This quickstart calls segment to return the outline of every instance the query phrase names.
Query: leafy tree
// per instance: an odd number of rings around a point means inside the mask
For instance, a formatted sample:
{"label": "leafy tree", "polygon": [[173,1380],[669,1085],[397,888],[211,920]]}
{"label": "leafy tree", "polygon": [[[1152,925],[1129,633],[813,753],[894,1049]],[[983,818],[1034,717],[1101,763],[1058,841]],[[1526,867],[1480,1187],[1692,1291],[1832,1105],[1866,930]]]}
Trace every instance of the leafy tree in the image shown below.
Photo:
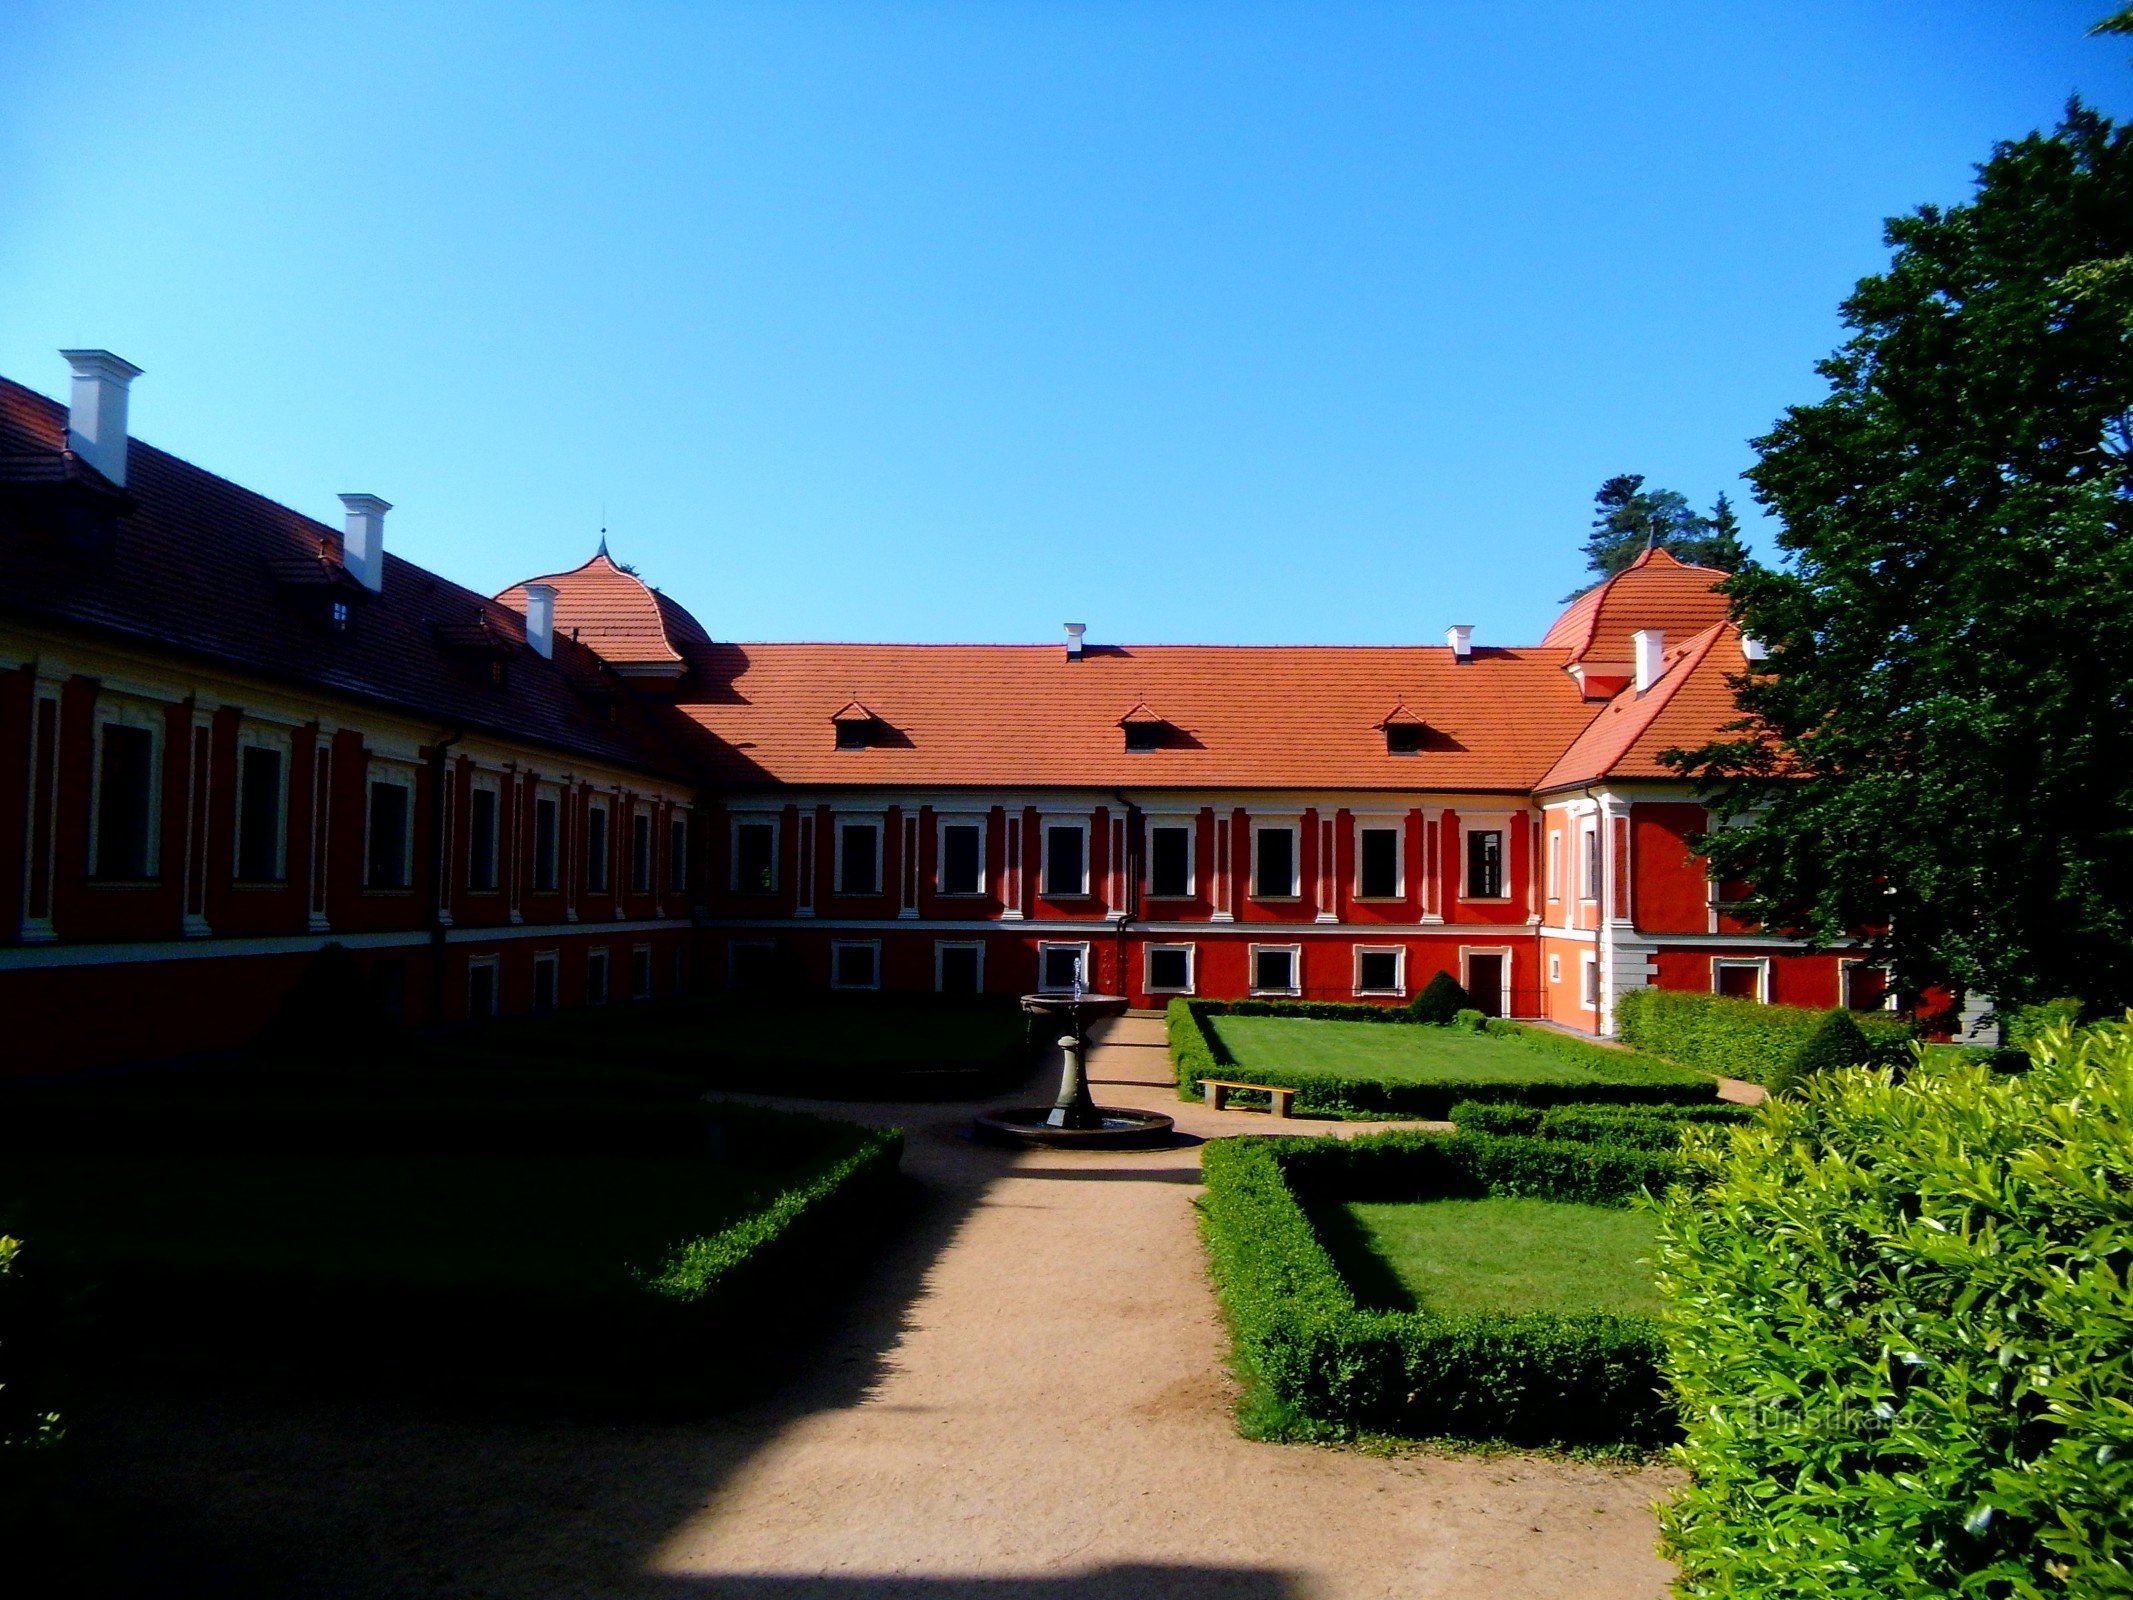
{"label": "leafy tree", "polygon": [[2133,316],[2133,137],[2076,102],[2056,132],[1996,146],[1968,203],[1890,220],[1888,270],[1861,281],[1842,309],[1852,337],[1820,366],[1829,396],[1791,409],[1762,440],[1750,481],[1781,519],[1785,568],[1748,567],[1726,584],[1743,631],[1769,646],[1768,670],[1737,685],[1746,719],[1717,743],[1673,758],[1737,824],[1704,841],[1717,876],[1753,885],[1752,909],[1767,923],[1827,944],[1868,928],[1910,991],[1932,984],[1981,989],[2007,1005],[2072,992],[2115,1007],[2133,998]]}
{"label": "leafy tree", "polygon": [[1678,490],[1646,489],[1643,475],[1623,474],[1607,479],[1595,494],[1595,517],[1585,547],[1588,568],[1603,580],[1627,568],[1648,547],[1663,548],[1686,562],[1737,571],[1747,558],[1738,538],[1738,522],[1725,496],[1721,495],[1710,519],[1697,514]]}

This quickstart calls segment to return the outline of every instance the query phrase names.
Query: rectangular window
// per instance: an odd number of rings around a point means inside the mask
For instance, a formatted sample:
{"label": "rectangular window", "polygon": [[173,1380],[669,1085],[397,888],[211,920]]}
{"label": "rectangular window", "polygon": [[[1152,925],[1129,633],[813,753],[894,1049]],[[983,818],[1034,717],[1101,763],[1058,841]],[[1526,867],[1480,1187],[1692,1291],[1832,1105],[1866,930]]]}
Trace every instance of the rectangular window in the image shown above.
{"label": "rectangular window", "polygon": [[468,888],[477,891],[494,891],[498,886],[498,819],[499,796],[496,790],[478,786],[470,790],[468,818],[469,841]]}
{"label": "rectangular window", "polygon": [[1601,865],[1596,824],[1588,824],[1582,829],[1581,846],[1583,861],[1583,899],[1589,902],[1598,902],[1601,892]]}
{"label": "rectangular window", "polygon": [[880,983],[880,944],[874,941],[838,941],[831,945],[831,986],[836,989],[855,990],[876,990]]}
{"label": "rectangular window", "polygon": [[535,954],[533,961],[532,1009],[536,1013],[551,1013],[558,1005],[558,957],[556,952],[544,952]]}
{"label": "rectangular window", "polygon": [[1557,954],[1550,954],[1548,961],[1548,973],[1550,985],[1559,985],[1562,980],[1562,973],[1561,956]]}
{"label": "rectangular window", "polygon": [[1502,898],[1505,894],[1504,869],[1504,836],[1501,830],[1480,829],[1469,831],[1466,837],[1467,899],[1484,899]]}
{"label": "rectangular window", "polygon": [[651,947],[647,945],[632,946],[630,961],[631,983],[631,999],[640,1001],[650,999],[653,988],[653,960]]}
{"label": "rectangular window", "polygon": [[1251,992],[1256,995],[1296,995],[1299,991],[1300,948],[1295,946],[1253,946],[1251,950]]}
{"label": "rectangular window", "polygon": [[1582,957],[1582,1004],[1585,1009],[1596,1011],[1599,1007],[1600,993],[1600,971],[1596,956],[1587,954]]}
{"label": "rectangular window", "polygon": [[1358,948],[1356,955],[1356,993],[1360,995],[1395,996],[1404,993],[1404,950],[1399,948]]}
{"label": "rectangular window", "polygon": [[156,757],[154,733],[148,728],[107,721],[102,725],[98,759],[94,876],[105,881],[144,881],[155,876],[154,823],[157,811],[154,783]]}
{"label": "rectangular window", "polygon": [[983,891],[983,825],[975,822],[944,822],[941,827],[939,853],[939,889],[941,894],[952,896],[975,896]]}
{"label": "rectangular window", "polygon": [[1297,864],[1297,829],[1287,825],[1267,825],[1254,828],[1254,858],[1253,895],[1262,899],[1295,897],[1298,891]]}
{"label": "rectangular window", "polygon": [[498,963],[495,957],[470,961],[468,968],[468,1017],[474,1021],[492,1017],[497,1013],[499,998],[499,982]]}
{"label": "rectangular window", "polygon": [[688,884],[688,821],[685,815],[676,813],[669,817],[669,852],[667,866],[667,887],[670,893],[680,894],[686,891]]}
{"label": "rectangular window", "polygon": [[941,942],[936,944],[936,991],[945,995],[976,995],[983,991],[983,944],[964,942]]}
{"label": "rectangular window", "polygon": [[584,887],[587,894],[601,894],[608,891],[610,866],[609,825],[609,810],[604,804],[588,807],[585,853]]}
{"label": "rectangular window", "polygon": [[607,1001],[609,989],[609,953],[605,948],[588,951],[587,958],[585,1000],[587,1004],[601,1004]]}
{"label": "rectangular window", "polygon": [[1146,988],[1150,993],[1189,994],[1193,989],[1193,947],[1189,945],[1148,946],[1146,957]]}
{"label": "rectangular window", "polygon": [[1149,876],[1148,893],[1153,898],[1188,898],[1194,893],[1193,828],[1190,824],[1156,824],[1151,826],[1149,838]]}
{"label": "rectangular window", "polygon": [[744,895],[772,894],[776,887],[776,823],[768,819],[737,819],[734,826],[733,875],[732,891]]}
{"label": "rectangular window", "polygon": [[1559,830],[1551,830],[1548,835],[1547,876],[1546,896],[1551,901],[1559,901],[1561,897],[1561,870],[1563,835]]}
{"label": "rectangular window", "polygon": [[1067,993],[1084,983],[1087,946],[1081,943],[1066,944],[1046,943],[1039,945],[1039,989],[1044,992]]}
{"label": "rectangular window", "polygon": [[652,886],[652,822],[650,816],[642,812],[634,812],[630,819],[630,888],[632,893],[648,895]]}
{"label": "rectangular window", "polygon": [[873,821],[840,820],[837,826],[838,850],[836,866],[836,888],[839,893],[849,895],[872,895],[880,892],[880,823]]}
{"label": "rectangular window", "polygon": [[411,836],[410,831],[411,789],[406,783],[374,778],[370,783],[366,885],[374,889],[404,889],[409,886],[411,866]]}
{"label": "rectangular window", "polygon": [[239,783],[235,877],[242,883],[281,882],[285,876],[284,823],[286,797],[282,750],[273,747],[245,744],[239,748]]}
{"label": "rectangular window", "polygon": [[1713,992],[1721,996],[1758,1002],[1767,1001],[1768,962],[1758,959],[1713,959]]}
{"label": "rectangular window", "polygon": [[1850,961],[1842,963],[1843,1006],[1852,1011],[1881,1011],[1891,1008],[1893,998],[1887,968],[1872,962]]}
{"label": "rectangular window", "polygon": [[1044,859],[1043,892],[1050,897],[1077,897],[1086,893],[1086,827],[1078,823],[1048,823],[1044,830]]}
{"label": "rectangular window", "polygon": [[559,858],[559,803],[554,796],[542,795],[536,797],[534,810],[532,885],[534,892],[553,893],[558,887],[557,866]]}
{"label": "rectangular window", "polygon": [[1400,850],[1401,832],[1396,827],[1362,827],[1358,834],[1358,853],[1357,895],[1361,898],[1390,899],[1399,897],[1402,891]]}

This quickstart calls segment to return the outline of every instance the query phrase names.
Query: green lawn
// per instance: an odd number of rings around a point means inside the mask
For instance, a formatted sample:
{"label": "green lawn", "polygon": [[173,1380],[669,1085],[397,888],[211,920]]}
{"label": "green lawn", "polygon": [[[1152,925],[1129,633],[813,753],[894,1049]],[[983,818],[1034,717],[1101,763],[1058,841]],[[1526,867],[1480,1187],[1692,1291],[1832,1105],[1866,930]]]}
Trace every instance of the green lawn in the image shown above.
{"label": "green lawn", "polygon": [[1459,1028],[1262,1016],[1216,1015],[1206,1020],[1236,1064],[1271,1074],[1341,1076],[1400,1084],[1438,1081],[1575,1084],[1602,1082],[1598,1073],[1511,1040]]}
{"label": "green lawn", "polygon": [[1407,1203],[1351,1203],[1319,1207],[1313,1221],[1362,1303],[1385,1309],[1423,1309],[1455,1314],[1490,1312],[1608,1312],[1656,1315],[1661,1305],[1651,1279],[1653,1221],[1641,1212],[1525,1197]]}

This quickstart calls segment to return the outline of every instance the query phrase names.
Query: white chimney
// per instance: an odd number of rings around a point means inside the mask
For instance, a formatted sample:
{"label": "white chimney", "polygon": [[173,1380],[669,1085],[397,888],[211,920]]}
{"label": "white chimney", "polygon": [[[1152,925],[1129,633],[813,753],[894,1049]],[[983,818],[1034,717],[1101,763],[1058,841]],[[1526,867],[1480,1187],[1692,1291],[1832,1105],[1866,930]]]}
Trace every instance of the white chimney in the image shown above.
{"label": "white chimney", "polygon": [[1665,644],[1664,630],[1644,629],[1635,631],[1631,636],[1634,653],[1635,668],[1634,687],[1639,694],[1648,690],[1661,676]]}
{"label": "white chimney", "polygon": [[375,495],[356,493],[339,496],[347,511],[343,545],[343,564],[347,571],[373,593],[381,591],[384,567],[383,520],[391,505]]}
{"label": "white chimney", "polygon": [[1455,661],[1462,662],[1469,660],[1472,653],[1472,635],[1474,630],[1472,625],[1452,625],[1447,630],[1447,642],[1452,650]]}
{"label": "white chimney", "polygon": [[1741,641],[1742,654],[1748,662],[1759,662],[1767,660],[1768,656],[1767,646],[1761,640],[1743,637]]}
{"label": "white chimney", "polygon": [[129,383],[143,370],[107,351],[98,349],[60,351],[73,373],[67,447],[116,485],[124,487],[127,475]]}
{"label": "white chimney", "polygon": [[526,598],[525,614],[527,642],[532,649],[545,658],[552,657],[553,645],[554,604],[557,592],[555,586],[539,583],[529,583],[523,586]]}
{"label": "white chimney", "polygon": [[1064,628],[1066,636],[1066,655],[1068,660],[1078,660],[1084,656],[1084,637],[1087,625],[1082,623],[1065,623]]}

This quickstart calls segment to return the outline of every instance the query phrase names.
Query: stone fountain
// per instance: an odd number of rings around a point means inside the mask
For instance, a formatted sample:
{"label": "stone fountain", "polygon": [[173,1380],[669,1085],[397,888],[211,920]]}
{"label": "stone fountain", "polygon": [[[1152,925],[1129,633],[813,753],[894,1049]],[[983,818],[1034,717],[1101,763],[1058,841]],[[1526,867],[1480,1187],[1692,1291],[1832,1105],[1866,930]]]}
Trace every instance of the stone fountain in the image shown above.
{"label": "stone fountain", "polygon": [[1068,1030],[1057,1040],[1064,1060],[1058,1094],[1050,1106],[1007,1107],[976,1117],[973,1135],[986,1143],[1090,1149],[1144,1148],[1166,1145],[1172,1141],[1174,1120],[1165,1115],[1128,1108],[1096,1106],[1090,1093],[1085,1066],[1087,1025],[1123,1014],[1130,1004],[1124,996],[1087,993],[1078,981],[1071,993],[1039,993],[1022,996],[1022,1008],[1030,1014],[1060,1020]]}

